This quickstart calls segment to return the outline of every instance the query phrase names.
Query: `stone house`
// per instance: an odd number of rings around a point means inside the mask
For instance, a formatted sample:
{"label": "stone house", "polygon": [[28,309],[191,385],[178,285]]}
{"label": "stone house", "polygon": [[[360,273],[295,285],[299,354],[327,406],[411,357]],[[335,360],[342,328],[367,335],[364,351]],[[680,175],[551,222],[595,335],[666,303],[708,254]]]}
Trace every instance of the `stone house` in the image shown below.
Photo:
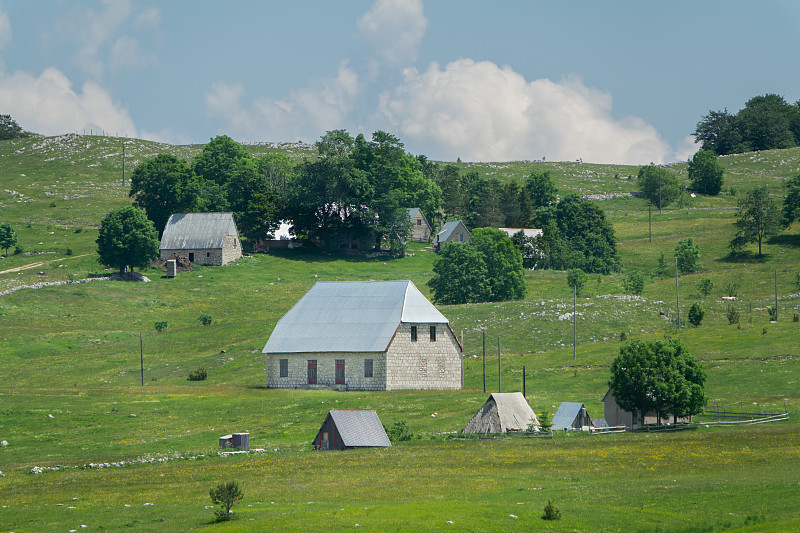
{"label": "stone house", "polygon": [[461,346],[447,319],[427,300],[411,281],[343,281],[339,282],[318,282],[279,320],[263,350],[266,357],[266,387],[271,388],[336,388],[342,390],[453,389],[461,389]]}
{"label": "stone house", "polygon": [[242,257],[242,247],[232,213],[177,213],[170,216],[163,233],[160,248],[160,259],[166,259],[175,254],[186,257],[193,263],[200,265],[212,265],[221,266]]}
{"label": "stone house", "polygon": [[[644,421],[637,416],[619,406],[616,401],[613,394],[613,389],[609,388],[602,400],[604,407],[604,418],[607,425],[611,427],[624,426],[630,429],[635,429],[643,427],[647,425],[655,425],[660,423],[655,412],[649,412],[645,414]],[[660,424],[677,423],[687,423],[691,422],[691,417],[662,417]]]}
{"label": "stone house", "polygon": [[420,208],[408,208],[411,225],[409,235],[410,240],[425,242],[429,242],[431,238],[432,228]]}
{"label": "stone house", "polygon": [[433,245],[436,250],[440,249],[442,245],[455,242],[464,243],[469,242],[471,235],[469,231],[463,223],[460,221],[450,221],[445,223],[440,231],[434,238]]}

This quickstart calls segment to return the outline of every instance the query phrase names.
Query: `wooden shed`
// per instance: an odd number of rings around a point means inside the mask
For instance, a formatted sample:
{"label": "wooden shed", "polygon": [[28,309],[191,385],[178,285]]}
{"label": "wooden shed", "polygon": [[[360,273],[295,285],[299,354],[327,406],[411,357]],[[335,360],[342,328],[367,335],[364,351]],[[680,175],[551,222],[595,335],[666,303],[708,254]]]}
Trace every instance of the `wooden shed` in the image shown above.
{"label": "wooden shed", "polygon": [[539,424],[535,414],[520,391],[512,393],[492,393],[483,406],[467,425],[462,433],[477,433],[481,434],[492,433],[502,433],[524,431],[530,427],[535,430],[539,430]]}
{"label": "wooden shed", "polygon": [[341,450],[362,447],[391,447],[391,443],[382,424],[375,411],[343,410],[330,410],[318,433],[312,442],[316,450]]}

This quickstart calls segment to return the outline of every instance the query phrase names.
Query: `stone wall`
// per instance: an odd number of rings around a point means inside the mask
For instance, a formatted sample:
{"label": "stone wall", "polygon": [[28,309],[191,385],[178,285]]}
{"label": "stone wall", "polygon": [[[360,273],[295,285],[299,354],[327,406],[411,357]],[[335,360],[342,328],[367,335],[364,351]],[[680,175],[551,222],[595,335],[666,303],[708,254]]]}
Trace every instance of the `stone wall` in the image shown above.
{"label": "stone wall", "polygon": [[242,255],[242,248],[238,237],[234,236],[226,236],[224,239],[222,251],[222,264],[224,265],[232,261],[239,259]]}
{"label": "stone wall", "polygon": [[[436,341],[430,341],[430,323],[401,323],[387,352],[387,369],[386,390],[407,389],[461,389],[461,348],[454,334],[447,324],[436,324]],[[411,326],[417,326],[417,340],[413,342],[411,335]]]}
{"label": "stone wall", "polygon": [[[308,384],[308,360],[317,360],[317,387],[335,387],[335,360],[345,360],[345,384],[347,390],[386,390],[386,354],[382,352],[370,353],[344,353],[328,352],[319,353],[266,354],[266,387],[271,388],[314,388]],[[373,377],[364,377],[365,359],[373,359]],[[280,378],[280,359],[288,359],[288,377]]]}
{"label": "stone wall", "polygon": [[191,253],[195,254],[192,262],[197,265],[202,265],[221,266],[226,264],[241,257],[242,253],[241,245],[238,238],[234,236],[226,236],[222,248],[212,249],[160,249],[160,258],[165,260],[174,254],[189,258]]}

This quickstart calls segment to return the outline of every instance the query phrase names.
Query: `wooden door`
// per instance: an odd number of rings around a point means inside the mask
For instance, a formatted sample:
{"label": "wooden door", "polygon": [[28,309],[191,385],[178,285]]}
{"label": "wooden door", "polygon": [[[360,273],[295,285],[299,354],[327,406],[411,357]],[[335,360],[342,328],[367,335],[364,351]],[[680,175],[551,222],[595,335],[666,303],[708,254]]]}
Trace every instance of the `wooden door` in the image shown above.
{"label": "wooden door", "polygon": [[317,384],[317,360],[308,360],[307,375],[308,380],[308,384]]}
{"label": "wooden door", "polygon": [[345,360],[335,360],[335,384],[345,384]]}

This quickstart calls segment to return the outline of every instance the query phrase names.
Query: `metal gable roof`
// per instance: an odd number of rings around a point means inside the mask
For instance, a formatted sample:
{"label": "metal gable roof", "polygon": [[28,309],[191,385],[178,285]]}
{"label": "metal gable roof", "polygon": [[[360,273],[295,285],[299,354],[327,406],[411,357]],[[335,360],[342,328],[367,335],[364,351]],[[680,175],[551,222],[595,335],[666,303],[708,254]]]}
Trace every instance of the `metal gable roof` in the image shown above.
{"label": "metal gable roof", "polygon": [[572,427],[575,420],[579,415],[582,409],[586,410],[584,404],[580,402],[562,402],[559,407],[551,422],[552,429],[560,429]]}
{"label": "metal gable roof", "polygon": [[460,220],[458,221],[450,221],[445,223],[440,231],[437,235],[435,241],[441,243],[442,243],[448,240],[459,226],[462,226],[467,237],[469,237],[470,233]]}
{"label": "metal gable roof", "polygon": [[391,443],[376,412],[372,411],[331,410],[329,414],[335,425],[344,445],[348,447],[391,447]]}
{"label": "metal gable roof", "polygon": [[349,352],[384,352],[401,322],[448,323],[447,319],[421,294],[411,281],[347,281],[343,282],[318,282],[278,321],[262,353]]}
{"label": "metal gable roof", "polygon": [[238,234],[232,213],[177,213],[171,215],[164,229],[160,249],[221,249],[226,236],[238,236]]}

